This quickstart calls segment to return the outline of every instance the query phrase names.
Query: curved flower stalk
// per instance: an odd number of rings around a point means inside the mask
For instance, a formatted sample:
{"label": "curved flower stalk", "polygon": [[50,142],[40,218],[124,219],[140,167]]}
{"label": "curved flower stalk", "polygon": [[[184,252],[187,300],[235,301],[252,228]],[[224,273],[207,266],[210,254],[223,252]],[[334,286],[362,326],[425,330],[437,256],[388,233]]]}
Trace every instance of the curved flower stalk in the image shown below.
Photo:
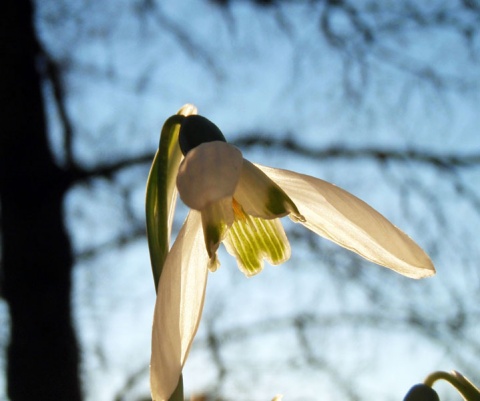
{"label": "curved flower stalk", "polygon": [[275,266],[289,260],[291,249],[279,218],[286,216],[318,234],[350,250],[375,263],[412,278],[421,278],[433,275],[435,270],[429,257],[414,241],[367,204],[349,193],[323,180],[286,170],[271,168],[249,162],[237,148],[227,143],[222,133],[212,122],[198,115],[189,115],[182,120],[178,140],[184,157],[176,173],[176,183],[181,200],[191,209],[183,226],[165,261],[158,286],[158,294],[155,309],[152,340],[151,385],[153,400],[168,400],[176,386],[200,321],[209,269],[214,272],[219,266],[217,251],[221,242],[236,260],[239,268],[248,278],[263,270],[264,259]]}
{"label": "curved flower stalk", "polygon": [[404,398],[404,401],[439,401],[439,396],[433,388],[434,383],[439,380],[444,380],[452,385],[461,395],[465,401],[480,401],[480,389],[478,388],[460,373],[456,371],[448,372],[438,371],[430,374],[424,381],[424,383],[418,384],[412,387]]}

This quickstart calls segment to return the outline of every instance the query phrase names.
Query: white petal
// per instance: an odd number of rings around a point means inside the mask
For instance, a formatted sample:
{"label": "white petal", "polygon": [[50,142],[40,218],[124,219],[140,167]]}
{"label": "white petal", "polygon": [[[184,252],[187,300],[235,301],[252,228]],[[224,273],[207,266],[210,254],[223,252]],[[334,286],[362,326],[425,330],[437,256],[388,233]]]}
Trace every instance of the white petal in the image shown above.
{"label": "white petal", "polygon": [[433,275],[435,271],[433,264],[427,254],[409,237],[371,207],[353,195],[325,181],[286,170],[275,169],[258,165],[258,167],[280,186],[291,197],[306,220],[303,224],[316,233],[356,253],[373,262],[396,271],[401,274],[414,278],[421,278]]}
{"label": "white petal", "polygon": [[238,184],[235,190],[234,197],[238,202],[246,213],[252,216],[267,219],[272,219],[285,216],[291,214],[298,219],[304,218],[299,215],[297,208],[294,203],[280,187],[258,168],[248,160],[244,159],[240,177]]}
{"label": "white petal", "polygon": [[150,378],[152,397],[154,401],[167,400],[176,388],[183,365],[187,357],[199,324],[202,312],[207,278],[207,272],[208,256],[206,252],[202,230],[200,213],[191,210],[174,244],[167,257],[159,283],[153,323]]}
{"label": "white petal", "polygon": [[238,149],[231,145],[224,142],[216,141],[201,144],[189,151],[180,166],[177,178],[177,187],[182,201],[190,208],[201,211],[207,205],[218,201],[227,197],[232,197],[240,176],[243,160],[242,154]]}

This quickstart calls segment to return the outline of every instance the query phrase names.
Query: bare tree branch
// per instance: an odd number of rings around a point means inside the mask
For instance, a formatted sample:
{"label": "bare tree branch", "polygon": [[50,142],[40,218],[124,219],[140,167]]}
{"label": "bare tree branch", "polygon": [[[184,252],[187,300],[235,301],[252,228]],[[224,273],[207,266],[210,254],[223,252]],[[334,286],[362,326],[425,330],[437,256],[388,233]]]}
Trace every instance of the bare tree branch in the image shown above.
{"label": "bare tree branch", "polygon": [[75,160],[73,152],[73,141],[74,129],[70,118],[67,111],[67,103],[66,99],[65,86],[63,82],[63,75],[59,64],[53,59],[44,46],[40,45],[39,51],[45,62],[45,67],[46,80],[51,84],[55,106],[58,110],[59,118],[63,128],[64,138],[64,145],[66,168],[70,168],[75,165]]}
{"label": "bare tree branch", "polygon": [[294,153],[300,156],[319,160],[344,159],[352,160],[365,159],[375,160],[379,162],[395,161],[401,163],[407,163],[416,162],[441,169],[472,168],[480,166],[480,153],[472,153],[463,155],[459,154],[441,154],[413,148],[407,149],[393,149],[372,147],[354,148],[349,148],[341,146],[332,146],[321,149],[313,149],[292,138],[295,135],[289,135],[283,138],[271,135],[259,133],[250,133],[242,136],[233,142],[237,145],[244,148],[265,147],[284,150]]}

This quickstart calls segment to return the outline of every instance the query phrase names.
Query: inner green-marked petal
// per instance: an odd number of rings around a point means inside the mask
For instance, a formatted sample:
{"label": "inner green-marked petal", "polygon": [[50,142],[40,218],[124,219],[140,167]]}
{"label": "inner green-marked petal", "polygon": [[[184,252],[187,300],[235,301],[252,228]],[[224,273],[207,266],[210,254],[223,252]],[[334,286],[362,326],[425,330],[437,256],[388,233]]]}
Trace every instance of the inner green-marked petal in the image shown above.
{"label": "inner green-marked petal", "polygon": [[250,216],[248,216],[244,219],[236,219],[228,232],[224,242],[227,250],[230,254],[236,257],[239,268],[246,276],[252,276],[260,272],[263,268],[263,259],[266,259],[270,264],[275,265],[281,264],[289,259],[291,252],[290,246],[282,225],[279,219],[266,220]]}

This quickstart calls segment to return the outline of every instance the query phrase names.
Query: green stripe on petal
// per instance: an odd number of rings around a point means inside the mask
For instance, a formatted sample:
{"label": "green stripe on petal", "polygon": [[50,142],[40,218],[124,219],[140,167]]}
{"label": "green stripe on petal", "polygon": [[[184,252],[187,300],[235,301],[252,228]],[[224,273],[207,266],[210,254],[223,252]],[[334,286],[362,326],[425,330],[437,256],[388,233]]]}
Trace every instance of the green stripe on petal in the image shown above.
{"label": "green stripe on petal", "polygon": [[210,259],[209,267],[211,271],[215,271],[220,266],[216,257],[216,253],[220,244],[224,240],[227,231],[234,221],[234,213],[232,207],[232,197],[227,197],[219,201],[209,204],[201,211],[202,223],[206,248]]}
{"label": "green stripe on petal", "polygon": [[290,245],[286,236],[282,225],[279,219],[266,220],[250,216],[243,219],[236,219],[228,232],[224,243],[228,252],[236,258],[239,268],[248,277],[252,276],[260,272],[263,268],[263,259],[266,259],[270,264],[275,265],[281,264],[289,259],[291,252]]}
{"label": "green stripe on petal", "polygon": [[235,190],[234,197],[242,207],[247,214],[265,219],[272,219],[285,216],[289,214],[297,221],[302,221],[305,219],[300,214],[295,204],[287,194],[272,180],[262,171],[253,164],[244,158],[239,181]]}

